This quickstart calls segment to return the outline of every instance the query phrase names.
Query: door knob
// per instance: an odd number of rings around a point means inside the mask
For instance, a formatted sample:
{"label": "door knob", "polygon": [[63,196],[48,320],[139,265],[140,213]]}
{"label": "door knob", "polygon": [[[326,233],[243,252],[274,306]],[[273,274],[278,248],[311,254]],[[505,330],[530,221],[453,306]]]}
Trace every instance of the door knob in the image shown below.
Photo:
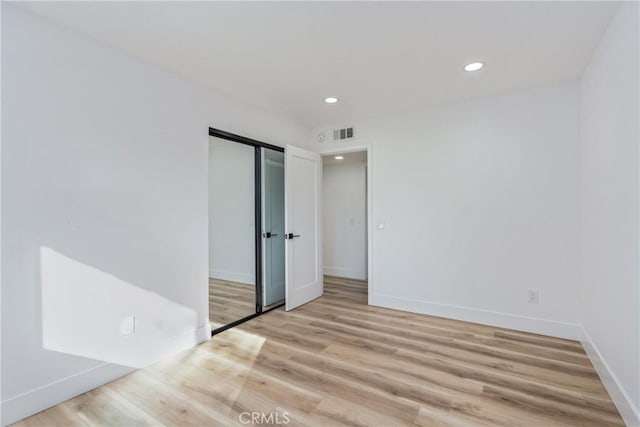
{"label": "door knob", "polygon": [[297,237],[300,237],[300,235],[298,235],[291,233],[287,233],[289,234],[285,235],[285,238],[291,240]]}
{"label": "door knob", "polygon": [[263,234],[262,232],[262,237],[265,238],[269,238],[278,236],[279,235],[274,233],[268,232],[264,232]]}

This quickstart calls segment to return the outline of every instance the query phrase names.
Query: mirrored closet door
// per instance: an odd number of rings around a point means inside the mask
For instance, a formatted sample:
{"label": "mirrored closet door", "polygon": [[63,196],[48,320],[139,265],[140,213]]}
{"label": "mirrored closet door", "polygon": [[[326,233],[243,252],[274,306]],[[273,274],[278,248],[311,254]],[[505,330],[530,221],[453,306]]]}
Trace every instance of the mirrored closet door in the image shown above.
{"label": "mirrored closet door", "polygon": [[284,164],[283,149],[219,130],[210,129],[209,144],[209,306],[209,316],[213,333],[219,332],[283,304],[285,295]]}
{"label": "mirrored closet door", "polygon": [[267,308],[284,302],[285,294],[285,237],[284,162],[284,153],[269,149],[262,149],[262,156],[262,214],[263,279],[263,307]]}
{"label": "mirrored closet door", "polygon": [[209,292],[210,320],[212,329],[216,329],[256,313],[255,219],[255,155],[253,147],[217,138],[210,137],[209,146]]}

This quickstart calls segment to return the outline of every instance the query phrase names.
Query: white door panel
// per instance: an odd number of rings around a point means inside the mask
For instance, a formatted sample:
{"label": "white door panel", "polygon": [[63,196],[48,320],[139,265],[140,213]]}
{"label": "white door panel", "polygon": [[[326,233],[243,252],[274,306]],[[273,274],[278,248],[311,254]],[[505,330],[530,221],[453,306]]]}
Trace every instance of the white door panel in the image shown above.
{"label": "white door panel", "polygon": [[321,222],[321,204],[322,164],[321,155],[292,146],[287,146],[285,153],[285,186],[286,190],[285,201],[287,239],[286,246],[286,310],[291,310],[322,295],[323,291],[322,269]]}

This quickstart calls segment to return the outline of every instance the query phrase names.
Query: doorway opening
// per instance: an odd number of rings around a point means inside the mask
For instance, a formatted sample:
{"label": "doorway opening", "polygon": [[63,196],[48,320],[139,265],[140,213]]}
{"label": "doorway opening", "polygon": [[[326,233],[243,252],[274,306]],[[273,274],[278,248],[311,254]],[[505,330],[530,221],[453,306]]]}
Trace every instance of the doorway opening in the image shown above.
{"label": "doorway opening", "polygon": [[323,268],[325,284],[329,286],[355,286],[367,288],[370,277],[369,212],[369,191],[368,150],[362,149],[357,151],[323,153]]}

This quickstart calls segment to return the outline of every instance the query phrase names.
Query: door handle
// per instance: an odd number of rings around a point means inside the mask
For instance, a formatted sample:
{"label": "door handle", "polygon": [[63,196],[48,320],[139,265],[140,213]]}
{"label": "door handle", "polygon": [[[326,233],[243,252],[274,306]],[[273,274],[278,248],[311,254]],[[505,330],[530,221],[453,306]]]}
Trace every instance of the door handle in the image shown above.
{"label": "door handle", "polygon": [[268,232],[264,232],[263,234],[262,232],[262,237],[265,238],[269,238],[278,236],[279,235],[274,233]]}
{"label": "door handle", "polygon": [[289,233],[285,235],[285,239],[287,239],[291,240],[297,237],[300,237],[300,235],[298,235],[291,233]]}

